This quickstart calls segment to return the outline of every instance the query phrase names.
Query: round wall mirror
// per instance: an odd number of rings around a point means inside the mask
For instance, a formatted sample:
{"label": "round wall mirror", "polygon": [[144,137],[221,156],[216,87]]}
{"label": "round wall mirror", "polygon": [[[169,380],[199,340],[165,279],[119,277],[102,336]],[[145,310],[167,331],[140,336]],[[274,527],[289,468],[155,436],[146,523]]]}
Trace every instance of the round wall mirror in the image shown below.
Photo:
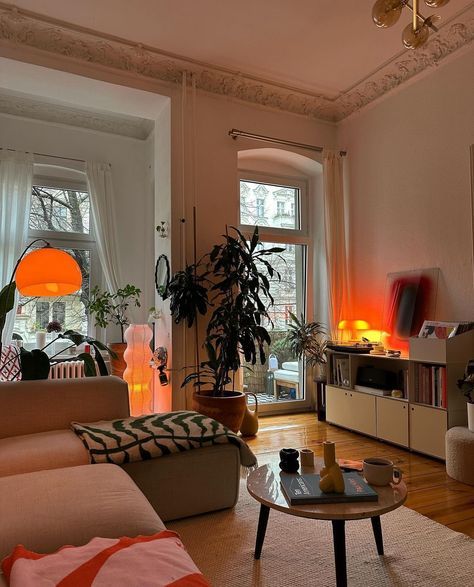
{"label": "round wall mirror", "polygon": [[162,254],[159,257],[156,263],[155,270],[155,284],[156,290],[158,294],[163,300],[167,299],[169,294],[170,272],[170,266],[169,261],[166,255]]}

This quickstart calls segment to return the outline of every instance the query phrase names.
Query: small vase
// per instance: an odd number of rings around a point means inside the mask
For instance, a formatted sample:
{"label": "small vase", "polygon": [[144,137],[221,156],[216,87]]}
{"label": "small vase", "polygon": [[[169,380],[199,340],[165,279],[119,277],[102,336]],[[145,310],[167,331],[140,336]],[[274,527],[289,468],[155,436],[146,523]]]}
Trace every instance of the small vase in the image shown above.
{"label": "small vase", "polygon": [[282,471],[289,473],[296,473],[299,468],[299,463],[298,459],[299,455],[299,451],[295,449],[291,448],[282,448],[279,454],[281,459],[279,465]]}
{"label": "small vase", "polygon": [[242,423],[240,427],[240,431],[243,437],[249,437],[257,435],[259,425],[258,418],[258,400],[256,394],[245,392],[247,397],[250,395],[254,396],[255,406],[253,411],[246,407]]}
{"label": "small vase", "polygon": [[474,403],[467,402],[468,425],[468,429],[472,432],[474,433]]}
{"label": "small vase", "polygon": [[36,348],[40,349],[40,350],[44,348],[46,345],[46,332],[42,331],[38,331],[35,333],[36,341]]}

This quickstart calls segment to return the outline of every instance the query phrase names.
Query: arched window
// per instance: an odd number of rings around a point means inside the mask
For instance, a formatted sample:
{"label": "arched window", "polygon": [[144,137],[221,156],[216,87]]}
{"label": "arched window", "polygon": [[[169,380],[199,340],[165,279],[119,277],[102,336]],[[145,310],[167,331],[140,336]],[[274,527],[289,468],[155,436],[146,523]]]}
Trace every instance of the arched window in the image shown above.
{"label": "arched window", "polygon": [[[312,285],[313,225],[311,219],[310,190],[315,188],[314,178],[308,170],[319,170],[322,165],[303,156],[277,149],[254,149],[250,151],[240,151],[238,161],[240,228],[249,234],[255,226],[259,227],[260,238],[267,246],[276,245],[285,247],[285,251],[271,259],[272,266],[281,274],[281,281],[272,280],[271,289],[275,302],[270,314],[274,325],[271,333],[272,343],[268,352],[278,359],[278,368],[275,372],[268,371],[268,364],[262,367],[252,366],[251,370],[244,369],[243,379],[249,390],[258,394],[263,411],[277,412],[293,410],[311,406],[311,394],[306,385],[305,366],[295,358],[285,346],[284,340],[291,322],[291,314],[308,316],[308,299],[312,300]],[[262,211],[260,200],[264,200],[264,215]]]}

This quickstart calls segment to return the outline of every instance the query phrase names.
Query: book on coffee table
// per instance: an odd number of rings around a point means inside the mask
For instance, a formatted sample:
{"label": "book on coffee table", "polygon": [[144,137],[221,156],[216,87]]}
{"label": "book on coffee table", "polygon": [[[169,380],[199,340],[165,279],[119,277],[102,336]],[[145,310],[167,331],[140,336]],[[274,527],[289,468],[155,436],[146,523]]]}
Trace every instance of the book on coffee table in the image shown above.
{"label": "book on coffee table", "polygon": [[338,458],[337,461],[340,467],[343,471],[349,472],[354,471],[358,471],[362,472],[363,470],[363,462],[361,461],[353,460]]}
{"label": "book on coffee table", "polygon": [[378,501],[378,494],[359,474],[352,472],[343,474],[345,485],[345,493],[324,493],[319,489],[320,475],[316,474],[292,475],[282,475],[281,478],[282,489],[290,505],[315,504],[369,501]]}

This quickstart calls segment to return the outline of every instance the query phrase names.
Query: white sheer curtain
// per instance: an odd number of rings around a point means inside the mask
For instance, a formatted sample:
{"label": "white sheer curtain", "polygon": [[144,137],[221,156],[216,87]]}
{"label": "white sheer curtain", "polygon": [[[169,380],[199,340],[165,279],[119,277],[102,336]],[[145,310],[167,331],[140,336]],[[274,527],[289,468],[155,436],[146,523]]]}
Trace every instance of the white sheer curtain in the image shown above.
{"label": "white sheer curtain", "polygon": [[[12,272],[18,259],[26,245],[33,178],[33,154],[0,150],[0,289],[9,283]],[[18,299],[17,293],[14,308],[7,316],[6,323],[3,331],[2,340],[3,344],[9,344],[12,337]]]}
{"label": "white sheer curtain", "polygon": [[114,210],[116,204],[113,189],[111,167],[109,163],[86,162],[86,172],[91,204],[92,220],[96,237],[98,255],[104,275],[107,288],[110,292],[115,292],[119,287],[120,281],[117,244],[118,243]]}
{"label": "white sheer curtain", "polygon": [[337,327],[340,320],[348,318],[349,304],[349,286],[346,241],[346,231],[343,178],[343,159],[338,151],[326,149],[323,152],[323,175],[325,222],[326,249],[328,280],[329,323],[332,339],[337,338]]}

